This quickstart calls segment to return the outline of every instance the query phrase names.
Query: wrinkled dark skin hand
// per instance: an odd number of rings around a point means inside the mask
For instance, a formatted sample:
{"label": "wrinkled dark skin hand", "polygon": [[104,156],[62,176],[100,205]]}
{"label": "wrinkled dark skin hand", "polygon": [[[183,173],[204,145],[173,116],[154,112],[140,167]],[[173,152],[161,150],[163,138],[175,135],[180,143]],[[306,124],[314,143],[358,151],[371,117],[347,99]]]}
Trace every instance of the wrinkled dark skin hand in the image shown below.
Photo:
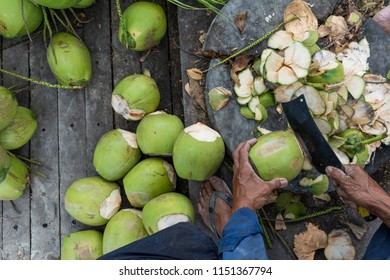
{"label": "wrinkled dark skin hand", "polygon": [[289,182],[283,178],[279,178],[268,181],[263,181],[254,171],[249,161],[249,151],[252,145],[258,141],[254,138],[238,145],[233,154],[234,165],[233,188],[233,207],[232,211],[233,213],[240,208],[247,207],[255,211],[261,208],[266,204],[268,199],[272,192],[285,186]]}
{"label": "wrinkled dark skin hand", "polygon": [[327,175],[332,179],[336,186],[336,193],[342,198],[344,202],[354,207],[361,206],[367,209],[371,213],[378,217],[390,228],[390,196],[378,185],[376,181],[369,176],[360,166],[351,164],[353,165],[345,165],[345,173],[341,170],[337,168],[328,166],[326,170]]}

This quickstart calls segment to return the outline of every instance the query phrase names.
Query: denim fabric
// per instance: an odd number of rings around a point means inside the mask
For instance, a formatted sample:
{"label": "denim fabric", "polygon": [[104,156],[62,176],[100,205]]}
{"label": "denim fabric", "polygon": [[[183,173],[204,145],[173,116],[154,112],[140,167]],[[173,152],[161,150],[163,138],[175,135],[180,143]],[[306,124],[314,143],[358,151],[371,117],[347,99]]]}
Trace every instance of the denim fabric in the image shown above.
{"label": "denim fabric", "polygon": [[223,231],[221,240],[219,241],[218,248],[219,248],[218,253],[220,259],[229,260],[238,259],[242,260],[247,259],[253,260],[258,259],[264,260],[268,259],[262,234],[263,233],[256,214],[254,211],[248,208],[241,208],[236,211],[230,219]]}
{"label": "denim fabric", "polygon": [[364,256],[363,257],[364,260],[390,260],[390,228],[389,228],[384,224],[382,224],[375,233],[372,238],[367,248]]}

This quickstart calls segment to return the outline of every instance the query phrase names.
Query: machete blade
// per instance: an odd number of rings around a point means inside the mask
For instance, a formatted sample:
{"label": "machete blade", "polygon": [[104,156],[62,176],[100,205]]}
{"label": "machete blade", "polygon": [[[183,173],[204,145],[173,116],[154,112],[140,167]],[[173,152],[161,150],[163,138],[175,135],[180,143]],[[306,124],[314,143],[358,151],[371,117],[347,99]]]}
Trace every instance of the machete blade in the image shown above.
{"label": "machete blade", "polygon": [[298,139],[303,145],[303,150],[305,150],[315,168],[321,173],[325,174],[325,170],[326,166],[333,166],[343,170],[344,169],[342,164],[326,140],[317,126],[308,108],[304,94],[290,101],[282,104],[284,113],[290,125]]}

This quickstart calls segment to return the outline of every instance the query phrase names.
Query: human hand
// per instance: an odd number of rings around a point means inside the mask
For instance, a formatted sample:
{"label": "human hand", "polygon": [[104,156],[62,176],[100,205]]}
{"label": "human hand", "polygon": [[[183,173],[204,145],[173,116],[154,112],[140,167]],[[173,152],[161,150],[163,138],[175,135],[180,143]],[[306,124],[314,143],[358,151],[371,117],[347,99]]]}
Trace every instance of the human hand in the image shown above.
{"label": "human hand", "polygon": [[283,178],[277,178],[270,181],[263,181],[255,172],[249,161],[249,151],[252,145],[256,143],[257,139],[254,138],[238,145],[233,154],[234,165],[233,188],[233,213],[240,208],[247,207],[255,211],[259,209],[265,205],[269,197],[273,191],[281,188],[289,182]]}
{"label": "human hand", "polygon": [[378,12],[373,18],[374,21],[378,23],[389,36],[390,34],[390,24],[389,26],[390,18],[390,5],[389,5]]}
{"label": "human hand", "polygon": [[378,195],[383,195],[387,196],[387,193],[365,172],[363,168],[358,165],[345,165],[345,173],[341,170],[337,168],[329,166],[326,169],[326,173],[333,181],[336,185],[336,191],[341,198],[342,198],[344,202],[352,206],[352,207],[361,206],[365,208],[370,211],[371,206],[376,200]]}

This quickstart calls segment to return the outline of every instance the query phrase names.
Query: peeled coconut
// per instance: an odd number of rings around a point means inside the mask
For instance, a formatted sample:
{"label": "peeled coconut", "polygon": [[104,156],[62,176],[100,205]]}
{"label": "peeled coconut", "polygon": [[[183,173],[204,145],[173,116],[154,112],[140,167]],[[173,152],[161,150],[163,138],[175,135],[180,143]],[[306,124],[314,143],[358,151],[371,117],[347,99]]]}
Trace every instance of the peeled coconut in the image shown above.
{"label": "peeled coconut", "polygon": [[20,106],[18,106],[17,111],[13,119],[10,123],[5,129],[0,132],[0,144],[4,149],[8,150],[12,150],[17,149],[21,147],[27,143],[32,137],[37,129],[38,125],[35,115],[30,109]]}
{"label": "peeled coconut", "polygon": [[260,177],[264,180],[271,180],[275,178],[285,178],[288,180],[292,180],[299,174],[302,169],[304,161],[304,157],[301,149],[293,133],[286,131],[274,131],[258,138],[257,143],[249,150],[249,157]]}
{"label": "peeled coconut", "polygon": [[103,254],[113,251],[121,247],[148,236],[148,234],[144,228],[142,220],[141,211],[132,209],[122,209],[113,216],[107,224],[104,231],[103,238]]}
{"label": "peeled coconut", "polygon": [[158,44],[165,34],[167,27],[167,21],[165,13],[161,6],[155,3],[140,1],[134,3],[127,7],[123,14],[123,24],[120,22],[119,29],[119,41],[129,49],[137,51],[143,51],[148,50]]}
{"label": "peeled coconut", "polygon": [[119,186],[116,183],[107,181],[100,177],[88,177],[79,179],[72,183],[65,193],[64,203],[66,211],[75,219],[87,225],[98,226],[106,224],[111,217],[119,210],[121,202],[121,198]]}
{"label": "peeled coconut", "polygon": [[54,0],[56,1],[50,0],[32,0],[37,4],[46,7],[54,9],[65,9],[73,7],[75,5],[81,1],[79,0]]}
{"label": "peeled coconut", "polygon": [[147,114],[155,111],[160,103],[160,94],[156,83],[154,79],[148,76],[141,74],[135,74],[126,77],[119,82],[113,90],[111,103],[114,110],[126,119],[135,121],[140,120]]}
{"label": "peeled coconut", "polygon": [[58,32],[53,37],[47,51],[47,59],[51,70],[59,82],[64,85],[71,86],[78,86],[82,87],[88,83],[92,74],[92,65],[90,52],[84,43],[72,34],[65,32]]}
{"label": "peeled coconut", "polygon": [[124,177],[128,172],[141,158],[141,152],[138,147],[135,134],[121,129],[114,129],[103,135],[98,142],[95,148],[93,162],[94,167],[100,176],[109,181],[115,181]]}
{"label": "peeled coconut", "polygon": [[184,179],[202,181],[212,176],[219,168],[224,158],[225,148],[223,140],[221,136],[218,132],[199,122],[184,129],[178,137],[175,143],[173,151],[173,163],[178,176]]}
{"label": "peeled coconut", "polygon": [[19,159],[13,156],[9,157],[10,164],[10,168],[9,168],[5,178],[0,184],[0,200],[14,200],[20,198],[24,193],[30,181],[29,176],[29,172],[25,164]]}
{"label": "peeled coconut", "polygon": [[153,113],[149,114],[142,119],[137,127],[136,133],[137,141],[141,150],[144,154],[151,155],[157,155],[168,156],[172,155],[173,149],[174,144],[179,134],[183,131],[184,127],[183,123],[177,116],[165,113],[164,111],[158,111]]}
{"label": "peeled coconut", "polygon": [[193,206],[190,200],[185,196],[181,194],[173,192],[169,192],[161,195],[153,199],[147,203],[144,207],[142,211],[142,218],[144,226],[148,233],[152,234],[181,222],[194,222],[194,211]]}
{"label": "peeled coconut", "polygon": [[103,239],[103,234],[96,230],[84,230],[69,234],[64,237],[63,242],[61,249],[61,260],[95,260],[103,255],[102,245]]}
{"label": "peeled coconut", "polygon": [[31,1],[27,0],[0,0],[0,35],[6,38],[13,38],[31,33],[35,31],[41,24],[43,19],[43,15],[41,7],[34,5]]}
{"label": "peeled coconut", "polygon": [[73,8],[86,8],[94,4],[95,2],[95,0],[81,0],[81,1],[73,6]]}
{"label": "peeled coconut", "polygon": [[0,131],[1,131],[9,125],[9,124],[13,119],[17,111],[18,105],[18,103],[14,95],[11,91],[4,87],[0,86]]}
{"label": "peeled coconut", "polygon": [[174,191],[176,187],[176,175],[172,165],[160,158],[147,158],[136,165],[130,170],[123,180],[124,189],[127,197],[132,206],[139,208],[143,207],[147,202],[161,194],[168,192]]}
{"label": "peeled coconut", "polygon": [[0,183],[4,181],[6,177],[6,175],[10,167],[11,162],[10,161],[9,157],[6,150],[4,150],[0,145]]}

